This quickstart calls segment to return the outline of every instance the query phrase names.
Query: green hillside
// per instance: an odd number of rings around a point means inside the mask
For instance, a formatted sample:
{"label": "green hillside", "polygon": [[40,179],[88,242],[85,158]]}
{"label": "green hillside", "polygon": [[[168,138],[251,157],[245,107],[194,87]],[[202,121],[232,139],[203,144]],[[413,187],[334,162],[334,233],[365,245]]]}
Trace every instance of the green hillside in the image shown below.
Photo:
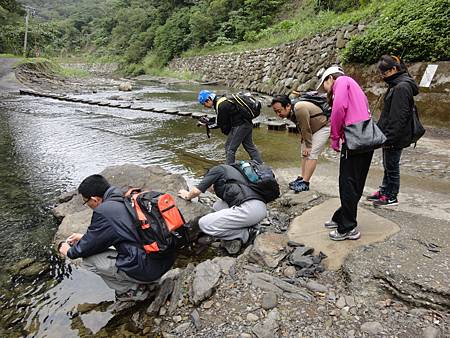
{"label": "green hillside", "polygon": [[[394,53],[403,56],[406,61],[425,60],[448,60],[450,56],[450,26],[447,21],[450,16],[449,0],[382,0],[378,1],[362,0],[158,0],[107,0],[99,1],[77,0],[21,0],[26,4],[36,8],[36,14],[30,21],[29,38],[30,52],[50,57],[55,56],[66,57],[83,55],[97,61],[101,59],[119,61],[124,71],[131,74],[144,73],[147,69],[163,66],[174,57],[182,55],[187,56],[244,50],[277,45],[348,24],[363,23],[366,27],[363,35],[354,38],[344,52],[345,61],[372,63],[383,53]],[[0,52],[20,53],[24,35],[23,12],[15,0],[0,0]]]}

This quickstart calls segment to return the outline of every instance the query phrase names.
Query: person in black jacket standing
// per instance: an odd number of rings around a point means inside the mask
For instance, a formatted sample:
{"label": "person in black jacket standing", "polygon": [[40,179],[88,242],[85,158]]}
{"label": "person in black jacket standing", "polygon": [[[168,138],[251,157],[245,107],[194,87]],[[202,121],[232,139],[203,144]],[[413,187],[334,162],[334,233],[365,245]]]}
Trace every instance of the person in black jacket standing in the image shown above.
{"label": "person in black jacket standing", "polygon": [[398,201],[397,197],[400,186],[400,160],[403,148],[410,146],[412,138],[412,124],[414,101],[413,97],[419,93],[417,84],[407,71],[405,65],[395,56],[383,55],[378,64],[378,68],[384,80],[388,85],[388,89],[384,97],[384,105],[378,123],[379,127],[385,135],[387,139],[382,148],[384,175],[382,183],[378,191],[367,197],[367,200],[373,201],[374,206],[391,206],[398,205]]}
{"label": "person in black jacket standing", "polygon": [[146,284],[152,284],[158,281],[162,275],[171,268],[175,260],[175,251],[159,256],[146,254],[143,247],[132,218],[123,201],[123,194],[119,188],[111,186],[102,175],[91,175],[83,180],[78,189],[84,200],[83,204],[94,210],[91,221],[85,234],[75,233],[69,236],[65,242],[61,242],[58,249],[61,254],[71,259],[83,258],[83,266],[101,277],[109,287],[115,290],[117,300],[124,301],[138,301],[146,299],[149,294]]}
{"label": "person in black jacket standing", "polygon": [[253,126],[252,121],[245,118],[236,105],[236,104],[230,101],[224,96],[219,96],[208,90],[200,90],[198,97],[198,102],[207,108],[214,108],[217,115],[215,123],[208,126],[211,129],[220,128],[223,134],[228,136],[225,146],[226,156],[226,164],[233,164],[235,161],[235,154],[241,143],[251,159],[259,163],[262,163],[262,158],[252,139]]}

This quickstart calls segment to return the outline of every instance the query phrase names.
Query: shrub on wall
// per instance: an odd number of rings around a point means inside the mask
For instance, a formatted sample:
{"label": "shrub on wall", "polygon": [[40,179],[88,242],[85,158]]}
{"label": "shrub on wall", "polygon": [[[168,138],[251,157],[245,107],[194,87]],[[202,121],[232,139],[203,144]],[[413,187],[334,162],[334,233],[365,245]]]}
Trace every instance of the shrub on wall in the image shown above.
{"label": "shrub on wall", "polygon": [[450,27],[449,23],[450,13],[450,7],[447,0],[396,0],[385,7],[379,18],[368,27],[364,34],[354,37],[349,43],[343,53],[343,59],[347,62],[359,62],[367,64],[376,62],[381,55],[390,54],[402,56],[405,61],[433,60],[450,60]]}

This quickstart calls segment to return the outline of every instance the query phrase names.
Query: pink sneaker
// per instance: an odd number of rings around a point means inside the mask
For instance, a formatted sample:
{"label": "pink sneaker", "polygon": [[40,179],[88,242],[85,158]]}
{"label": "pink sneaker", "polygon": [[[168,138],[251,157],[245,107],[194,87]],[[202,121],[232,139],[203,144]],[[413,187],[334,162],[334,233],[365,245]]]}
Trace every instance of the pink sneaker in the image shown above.
{"label": "pink sneaker", "polygon": [[376,201],[378,200],[383,196],[381,191],[377,191],[368,196],[366,198],[367,201]]}

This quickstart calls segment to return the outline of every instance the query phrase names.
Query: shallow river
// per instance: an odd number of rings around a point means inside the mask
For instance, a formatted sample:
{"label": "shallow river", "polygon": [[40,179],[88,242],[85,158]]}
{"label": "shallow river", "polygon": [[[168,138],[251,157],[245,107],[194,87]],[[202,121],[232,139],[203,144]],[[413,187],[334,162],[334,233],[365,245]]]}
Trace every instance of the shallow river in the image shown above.
{"label": "shallow river", "polygon": [[[125,109],[98,107],[28,96],[14,96],[0,102],[0,332],[1,336],[73,337],[94,333],[107,323],[111,316],[108,312],[92,311],[84,315],[77,305],[112,301],[115,295],[95,277],[64,263],[56,256],[51,245],[57,225],[50,212],[57,196],[66,191],[75,189],[84,177],[101,171],[108,166],[129,163],[144,165],[160,165],[173,172],[180,173],[191,179],[201,176],[212,165],[224,162],[224,139],[219,130],[213,130],[212,137],[208,139],[203,128],[196,127],[196,120],[186,117]],[[200,87],[189,85],[163,86],[157,83],[143,82],[131,93],[119,93],[114,88],[84,97],[95,99],[117,99],[151,106],[196,112],[201,110],[195,99]],[[298,147],[295,135],[270,131],[255,128],[254,139],[265,161],[276,167],[298,165]],[[273,116],[266,106],[262,117]],[[237,157],[246,159],[246,153],[241,150]],[[20,266],[29,266],[17,275]]]}

